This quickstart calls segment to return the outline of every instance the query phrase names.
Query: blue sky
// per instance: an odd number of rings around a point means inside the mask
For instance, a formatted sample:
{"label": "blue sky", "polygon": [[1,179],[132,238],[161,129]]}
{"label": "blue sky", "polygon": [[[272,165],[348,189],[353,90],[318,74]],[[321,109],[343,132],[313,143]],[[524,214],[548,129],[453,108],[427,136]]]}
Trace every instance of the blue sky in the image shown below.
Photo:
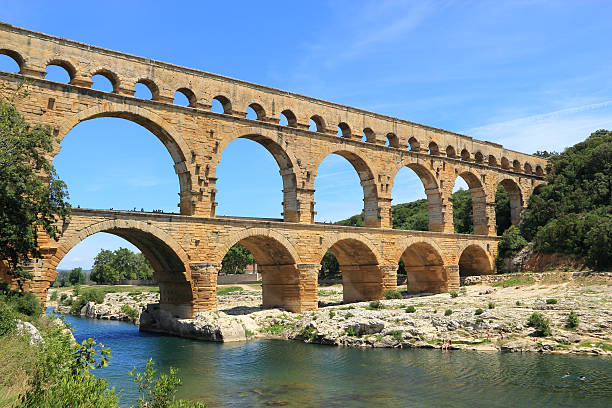
{"label": "blue sky", "polygon": [[[96,45],[263,84],[467,134],[523,151],[560,150],[587,137],[590,132],[600,128],[612,128],[612,62],[610,24],[612,1],[331,1],[287,2],[207,1],[195,2],[117,1],[95,2],[3,1],[0,21]],[[118,119],[98,119],[80,124],[68,134],[54,163],[61,178],[67,182],[74,206],[126,209],[139,208],[177,211],[178,183],[169,154],[155,137],[137,125]],[[224,152],[218,171],[218,214],[269,217],[280,217],[283,188],[276,164],[267,151],[252,141],[236,140]],[[322,221],[339,220],[362,210],[362,192],[355,170],[341,157],[330,156],[322,163],[315,181],[318,219]],[[98,249],[128,246],[124,241],[106,234],[97,234],[71,250],[59,267],[89,266]],[[424,197],[423,186],[407,168],[399,174],[393,192],[394,204]],[[49,79],[62,80],[61,73],[49,72]],[[11,68],[3,58],[0,69]]]}

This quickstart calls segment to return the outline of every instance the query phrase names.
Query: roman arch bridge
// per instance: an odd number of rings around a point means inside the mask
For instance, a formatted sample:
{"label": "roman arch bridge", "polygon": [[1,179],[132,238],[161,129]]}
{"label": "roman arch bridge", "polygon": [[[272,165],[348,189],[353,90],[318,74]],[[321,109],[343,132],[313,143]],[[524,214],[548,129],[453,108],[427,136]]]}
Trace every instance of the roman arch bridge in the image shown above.
{"label": "roman arch bridge", "polygon": [[[14,74],[0,72],[0,92],[9,93],[26,84],[29,95],[14,102],[30,126],[40,124],[49,125],[58,140],[53,155],[60,151],[62,138],[78,123],[100,117],[121,117],[145,127],[165,145],[173,160],[180,187],[179,214],[167,214],[74,208],[71,220],[62,225],[64,233],[59,242],[40,236],[42,258],[30,264],[35,277],[27,286],[43,299],[63,256],[80,241],[97,232],[107,232],[124,238],[139,248],[151,262],[160,286],[162,305],[183,316],[215,308],[216,277],[226,251],[237,242],[246,246],[253,254],[262,273],[264,306],[280,306],[296,312],[317,308],[317,276],[323,255],[330,249],[337,257],[343,277],[345,302],[380,298],[385,290],[395,289],[398,260],[403,260],[408,277],[409,292],[438,292],[458,288],[460,276],[493,273],[498,239],[495,232],[495,191],[500,184],[509,192],[512,222],[516,224],[529,195],[544,181],[547,161],[464,135],[268,87],[80,43],[0,23],[0,53],[15,59],[20,71]],[[283,211],[279,220],[215,216],[216,171],[225,147],[236,138],[247,138],[265,147],[275,159],[282,177]],[[347,158],[359,176],[363,190],[364,228],[315,223],[314,182],[320,162],[331,153]],[[413,170],[423,182],[428,202],[429,232],[392,230],[391,193],[396,173],[405,166]],[[466,180],[472,197],[474,234],[454,234],[452,192],[456,177]],[[48,65],[62,66],[71,78],[68,84],[44,80]],[[113,86],[112,93],[91,89],[93,75],[105,76]],[[150,101],[134,97],[135,84],[142,83],[152,92]],[[173,104],[176,91],[185,95],[190,106]],[[222,114],[210,110],[213,99],[222,104]],[[257,119],[246,118],[248,107],[256,111]],[[283,115],[286,126],[278,121]]]}

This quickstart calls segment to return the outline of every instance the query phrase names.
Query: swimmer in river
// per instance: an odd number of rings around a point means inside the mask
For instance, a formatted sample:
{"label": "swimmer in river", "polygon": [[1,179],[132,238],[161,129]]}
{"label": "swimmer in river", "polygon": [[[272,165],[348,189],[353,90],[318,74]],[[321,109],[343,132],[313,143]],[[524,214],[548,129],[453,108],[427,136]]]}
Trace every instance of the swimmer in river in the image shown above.
{"label": "swimmer in river", "polygon": [[567,371],[566,374],[562,377],[565,378],[570,376],[570,375],[569,371],[568,373]]}
{"label": "swimmer in river", "polygon": [[579,380],[584,381],[586,380],[585,376],[581,376],[580,375]]}

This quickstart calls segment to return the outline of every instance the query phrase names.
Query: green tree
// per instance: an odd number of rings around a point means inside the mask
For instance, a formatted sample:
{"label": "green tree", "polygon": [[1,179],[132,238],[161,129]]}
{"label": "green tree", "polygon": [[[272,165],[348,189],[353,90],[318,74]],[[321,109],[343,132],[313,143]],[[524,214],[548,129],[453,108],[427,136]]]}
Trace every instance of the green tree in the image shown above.
{"label": "green tree", "polygon": [[244,270],[247,266],[255,263],[255,259],[249,250],[241,244],[237,243],[231,247],[223,258],[221,272],[228,274],[239,274],[244,272]]}
{"label": "green tree", "polygon": [[534,250],[540,252],[557,252],[584,257],[587,263],[595,268],[604,269],[611,265],[612,243],[610,237],[610,217],[612,217],[612,131],[598,130],[585,140],[567,149],[563,153],[550,155],[552,170],[546,178],[547,184],[538,188],[531,197],[521,220],[521,232],[523,236],[534,243]]}
{"label": "green tree", "polygon": [[503,233],[502,238],[498,244],[498,254],[496,258],[496,265],[498,273],[502,271],[503,259],[513,256],[529,243],[520,234],[520,229],[516,226],[512,226]]}
{"label": "green tree", "polygon": [[461,189],[453,193],[453,215],[454,229],[456,233],[469,234],[474,233],[473,224],[473,217],[472,200],[470,191]]}
{"label": "green tree", "polygon": [[137,253],[135,259],[135,265],[138,272],[137,273],[138,279],[151,280],[154,278],[153,273],[153,269],[150,263],[142,253]]}
{"label": "green tree", "polygon": [[73,285],[86,283],[85,282],[85,277],[80,266],[76,268],[72,269],[68,277],[69,282]]}
{"label": "green tree", "polygon": [[[70,205],[66,202],[68,195],[65,184],[58,178],[52,165],[48,158],[53,151],[54,139],[49,126],[38,126],[29,127],[22,116],[11,102],[0,98],[0,261],[6,261],[9,267],[9,274],[15,278],[21,287],[24,279],[32,278],[31,274],[19,266],[32,257],[39,257],[37,234],[39,229],[45,232],[53,239],[58,240],[62,232],[55,222],[59,220],[66,220],[70,214]],[[23,94],[14,97],[25,97]]]}
{"label": "green tree", "polygon": [[503,186],[499,185],[496,191],[495,200],[496,231],[497,235],[501,235],[512,225],[511,220],[510,199],[509,195],[506,190]]}
{"label": "green tree", "polygon": [[319,274],[319,279],[330,279],[337,278],[340,274],[340,270],[338,262],[336,257],[331,251],[327,251],[323,257],[321,263],[321,268]]}
{"label": "green tree", "polygon": [[93,281],[97,283],[110,283],[115,282],[120,279],[120,276],[114,265],[114,253],[110,250],[101,250],[94,259],[94,263],[90,278]]}

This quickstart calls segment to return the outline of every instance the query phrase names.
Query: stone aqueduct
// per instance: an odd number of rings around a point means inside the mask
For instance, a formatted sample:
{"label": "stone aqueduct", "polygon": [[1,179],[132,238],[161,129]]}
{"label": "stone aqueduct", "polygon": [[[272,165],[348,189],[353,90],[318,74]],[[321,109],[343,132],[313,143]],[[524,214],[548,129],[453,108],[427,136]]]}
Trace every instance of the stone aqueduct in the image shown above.
{"label": "stone aqueduct", "polygon": [[[398,260],[402,259],[407,269],[409,292],[443,292],[458,287],[460,275],[493,273],[498,239],[495,235],[495,190],[502,184],[510,195],[512,223],[518,223],[523,205],[536,187],[543,183],[547,162],[539,158],[503,148],[500,144],[476,140],[471,137],[297,94],[80,43],[0,23],[0,53],[15,59],[21,70],[16,74],[0,73],[0,91],[9,93],[25,82],[30,96],[15,101],[28,123],[49,125],[59,141],[78,123],[100,117],[119,117],[138,123],[158,137],[170,153],[180,185],[180,214],[139,213],[107,210],[74,209],[71,220],[62,226],[64,234],[58,242],[42,236],[39,241],[43,257],[29,265],[36,277],[26,285],[43,299],[56,276],[56,267],[69,250],[92,233],[108,232],[126,239],[139,248],[151,262],[160,286],[162,306],[181,316],[191,316],[196,312],[216,308],[216,278],[223,256],[238,241],[253,253],[263,276],[263,306],[278,306],[297,312],[317,309],[317,276],[322,257],[328,249],[336,255],[342,271],[345,302],[381,298],[384,290],[396,289]],[[215,216],[216,170],[224,148],[236,138],[247,138],[264,146],[277,161],[283,184],[283,207],[282,220]],[[363,186],[365,228],[315,223],[314,182],[320,162],[331,153],[347,158],[358,174]],[[404,166],[411,168],[423,182],[428,200],[429,232],[391,230],[391,191],[396,173]],[[472,194],[474,235],[453,234],[452,191],[457,176],[465,179]],[[44,80],[48,64],[62,66],[71,77],[68,84]],[[113,84],[113,93],[91,89],[93,75],[103,75]],[[135,83],[145,84],[152,93],[152,100],[134,98]],[[177,90],[189,99],[189,107],[172,104]],[[213,98],[221,103],[224,113],[210,112]],[[257,120],[245,118],[248,106],[257,112]],[[280,113],[288,119],[286,127],[279,124]],[[61,149],[58,142],[54,154]]]}

